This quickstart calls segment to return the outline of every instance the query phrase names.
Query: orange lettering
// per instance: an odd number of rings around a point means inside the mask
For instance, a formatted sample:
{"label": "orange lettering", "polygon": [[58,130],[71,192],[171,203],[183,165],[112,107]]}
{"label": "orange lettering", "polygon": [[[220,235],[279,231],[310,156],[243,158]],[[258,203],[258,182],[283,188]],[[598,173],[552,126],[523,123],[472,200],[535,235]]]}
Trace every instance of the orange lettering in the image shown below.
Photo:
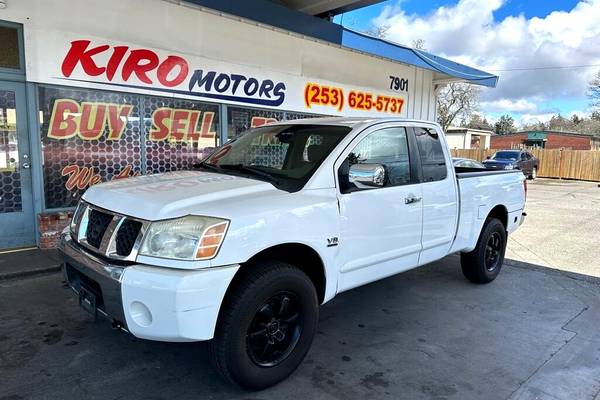
{"label": "orange lettering", "polygon": [[133,105],[125,104],[120,106],[116,104],[108,104],[108,124],[109,130],[107,138],[109,140],[120,140],[129,118],[131,113],[133,109]]}
{"label": "orange lettering", "polygon": [[189,111],[185,110],[174,110],[173,115],[171,129],[171,139],[174,141],[185,141],[189,123]]}
{"label": "orange lettering", "polygon": [[149,139],[153,141],[158,141],[167,139],[169,135],[169,128],[171,117],[171,108],[157,108],[152,115],[152,120],[153,126],[149,133]]}
{"label": "orange lettering", "polygon": [[[97,139],[102,135],[106,118],[106,105],[101,103],[86,103],[82,103],[81,110],[81,114],[79,128],[79,134],[82,139],[87,140],[93,140]],[[90,121],[92,121],[92,125],[90,128]]]}
{"label": "orange lettering", "polygon": [[78,124],[76,118],[80,111],[79,103],[69,99],[58,99],[55,100],[52,112],[47,137],[55,139],[66,139],[74,137],[77,133],[78,129]]}

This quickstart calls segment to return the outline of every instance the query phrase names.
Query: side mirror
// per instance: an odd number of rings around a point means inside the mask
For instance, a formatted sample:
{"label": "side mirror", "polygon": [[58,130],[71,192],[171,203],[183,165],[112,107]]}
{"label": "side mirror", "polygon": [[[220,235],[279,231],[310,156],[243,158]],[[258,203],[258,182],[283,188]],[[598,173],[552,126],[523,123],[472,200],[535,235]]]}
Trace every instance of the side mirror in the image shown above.
{"label": "side mirror", "polygon": [[380,164],[355,164],[349,167],[349,182],[353,184],[358,188],[373,187],[380,187],[384,186],[386,178],[386,174],[384,166]]}
{"label": "side mirror", "polygon": [[487,160],[491,159],[491,156],[488,155],[487,157],[486,155],[486,159],[489,159]]}

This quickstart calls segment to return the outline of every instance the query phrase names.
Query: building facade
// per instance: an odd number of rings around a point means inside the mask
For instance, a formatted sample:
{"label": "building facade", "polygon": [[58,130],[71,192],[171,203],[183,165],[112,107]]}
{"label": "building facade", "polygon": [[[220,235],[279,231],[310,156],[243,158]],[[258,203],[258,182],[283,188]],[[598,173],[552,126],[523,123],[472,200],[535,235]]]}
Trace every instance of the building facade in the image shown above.
{"label": "building facade", "polygon": [[491,139],[491,149],[531,148],[554,149],[587,150],[600,150],[600,137],[598,136],[567,132],[549,131],[526,131],[512,134],[502,135],[494,135]]}
{"label": "building facade", "polygon": [[451,127],[446,130],[446,136],[450,149],[488,149],[490,148],[492,132],[487,130],[465,128]]}
{"label": "building facade", "polygon": [[0,226],[11,228],[0,230],[0,249],[35,244],[52,247],[83,192],[91,185],[104,181],[190,168],[213,149],[247,129],[274,121],[328,115],[351,116],[391,116],[435,120],[435,89],[445,82],[474,79],[479,84],[494,86],[498,77],[424,53],[356,33],[321,19],[305,15],[264,0],[243,2],[139,0],[69,1],[5,0],[5,8],[0,10],[0,187]]}

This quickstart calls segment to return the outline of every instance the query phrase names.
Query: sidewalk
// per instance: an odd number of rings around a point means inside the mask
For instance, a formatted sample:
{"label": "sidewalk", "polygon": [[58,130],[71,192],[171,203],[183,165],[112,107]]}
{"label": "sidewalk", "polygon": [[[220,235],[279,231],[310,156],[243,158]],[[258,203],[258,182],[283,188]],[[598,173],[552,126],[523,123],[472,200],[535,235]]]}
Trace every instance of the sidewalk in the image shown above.
{"label": "sidewalk", "polygon": [[57,250],[42,250],[36,248],[23,250],[9,251],[0,254],[0,281],[45,273],[56,272],[60,271],[60,262]]}

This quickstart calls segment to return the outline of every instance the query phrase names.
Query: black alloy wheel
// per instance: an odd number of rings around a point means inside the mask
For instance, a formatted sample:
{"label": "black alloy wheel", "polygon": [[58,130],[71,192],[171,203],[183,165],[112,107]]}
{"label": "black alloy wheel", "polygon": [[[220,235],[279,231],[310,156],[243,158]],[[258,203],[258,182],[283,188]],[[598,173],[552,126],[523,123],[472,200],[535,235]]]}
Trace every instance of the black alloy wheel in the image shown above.
{"label": "black alloy wheel", "polygon": [[279,364],[288,357],[298,343],[303,327],[301,316],[303,312],[297,294],[285,291],[277,294],[269,299],[259,307],[248,329],[246,338],[248,355],[255,364],[262,367],[272,367]]}
{"label": "black alloy wheel", "polygon": [[209,356],[217,371],[227,380],[245,389],[258,390],[274,385],[292,374],[306,356],[316,332],[319,315],[319,301],[314,283],[302,270],[289,264],[273,260],[265,260],[241,267],[231,283],[220,311],[219,318],[213,339],[209,343]]}
{"label": "black alloy wheel", "polygon": [[465,253],[461,253],[460,261],[463,274],[470,282],[483,284],[491,282],[497,277],[501,270],[504,258],[507,240],[507,236],[506,227],[499,219],[490,217],[486,219],[479,237],[476,246],[472,251]]}
{"label": "black alloy wheel", "polygon": [[501,245],[502,241],[499,232],[493,232],[491,236],[490,236],[486,245],[485,256],[485,266],[488,271],[492,272],[497,268],[499,259],[500,259],[500,254],[502,250],[502,246]]}

